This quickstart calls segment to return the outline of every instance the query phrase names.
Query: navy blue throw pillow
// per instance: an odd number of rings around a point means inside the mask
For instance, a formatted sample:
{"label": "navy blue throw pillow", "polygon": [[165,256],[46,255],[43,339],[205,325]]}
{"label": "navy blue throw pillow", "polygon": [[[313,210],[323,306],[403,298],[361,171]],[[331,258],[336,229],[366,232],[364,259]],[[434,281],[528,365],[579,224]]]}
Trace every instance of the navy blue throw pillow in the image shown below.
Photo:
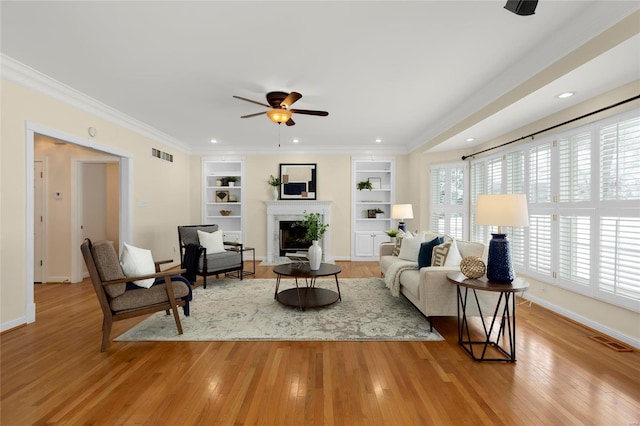
{"label": "navy blue throw pillow", "polygon": [[432,254],[433,248],[438,245],[444,242],[444,237],[437,237],[432,240],[428,242],[421,243],[420,249],[418,257],[418,264],[419,268],[431,266]]}

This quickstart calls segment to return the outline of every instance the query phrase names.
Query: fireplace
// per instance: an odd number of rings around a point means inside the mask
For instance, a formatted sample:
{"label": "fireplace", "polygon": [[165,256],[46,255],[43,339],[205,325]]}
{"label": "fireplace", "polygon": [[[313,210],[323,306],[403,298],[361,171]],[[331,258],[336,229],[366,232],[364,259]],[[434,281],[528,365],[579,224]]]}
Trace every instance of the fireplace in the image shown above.
{"label": "fireplace", "polygon": [[[297,222],[303,219],[304,212],[311,213],[320,213],[324,223],[330,223],[330,206],[331,202],[327,201],[307,200],[278,200],[276,201],[266,201],[267,209],[267,262],[275,262],[280,260],[285,254],[285,252],[306,251],[310,244],[290,241],[302,238],[291,234],[291,230],[286,231],[284,237],[289,239],[289,241],[282,242],[282,234],[281,227],[286,227],[287,222],[289,224]],[[331,227],[324,235],[321,242],[323,253],[323,262],[332,261],[330,250],[330,241]],[[304,232],[304,228],[299,228],[299,232]],[[284,225],[280,226],[283,221]],[[297,228],[294,232],[298,232]]]}
{"label": "fireplace", "polygon": [[304,227],[295,225],[299,222],[297,221],[281,220],[279,223],[279,256],[284,256],[288,253],[299,251],[307,251],[310,244],[304,241],[306,231]]}

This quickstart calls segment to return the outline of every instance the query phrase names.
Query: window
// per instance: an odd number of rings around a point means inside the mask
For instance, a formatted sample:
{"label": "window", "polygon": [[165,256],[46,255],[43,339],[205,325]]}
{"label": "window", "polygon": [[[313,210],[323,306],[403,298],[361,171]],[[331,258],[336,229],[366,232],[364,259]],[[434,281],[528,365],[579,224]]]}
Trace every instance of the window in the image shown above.
{"label": "window", "polygon": [[462,239],[466,238],[467,211],[466,188],[466,165],[462,163],[456,164],[431,166],[431,184],[430,229],[434,232],[442,234],[446,234],[457,239]]}
{"label": "window", "polygon": [[[482,160],[474,161],[471,166],[470,181],[472,211],[478,195],[484,193],[526,193],[529,205],[530,226],[525,228],[506,229],[511,242],[513,263],[517,271],[551,283],[640,312],[640,286],[638,262],[640,258],[640,114],[637,110],[574,129]],[[476,226],[471,222],[471,236],[474,241],[488,242],[490,230],[483,226]]]}

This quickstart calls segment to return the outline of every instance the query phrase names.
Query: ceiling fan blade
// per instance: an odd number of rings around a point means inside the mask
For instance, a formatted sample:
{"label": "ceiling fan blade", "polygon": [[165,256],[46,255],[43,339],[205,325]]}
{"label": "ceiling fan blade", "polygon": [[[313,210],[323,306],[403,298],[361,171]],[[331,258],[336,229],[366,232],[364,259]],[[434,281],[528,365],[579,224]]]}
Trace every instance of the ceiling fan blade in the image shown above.
{"label": "ceiling fan blade", "polygon": [[293,104],[303,96],[300,93],[296,92],[292,92],[281,102],[280,106],[288,109]]}
{"label": "ceiling fan blade", "polygon": [[256,104],[269,108],[271,107],[271,106],[267,104],[242,97],[233,95],[235,96],[232,97],[238,99],[242,100]]}
{"label": "ceiling fan blade", "polygon": [[265,112],[256,113],[242,116],[239,118],[248,118],[258,116],[264,114],[266,114],[266,110]]}
{"label": "ceiling fan blade", "polygon": [[295,123],[291,118],[285,123],[287,126],[291,126],[295,125]]}
{"label": "ceiling fan blade", "polygon": [[325,111],[308,110],[298,109],[291,109],[290,111],[293,113],[303,114],[307,115],[326,116],[330,115],[329,114],[329,113]]}

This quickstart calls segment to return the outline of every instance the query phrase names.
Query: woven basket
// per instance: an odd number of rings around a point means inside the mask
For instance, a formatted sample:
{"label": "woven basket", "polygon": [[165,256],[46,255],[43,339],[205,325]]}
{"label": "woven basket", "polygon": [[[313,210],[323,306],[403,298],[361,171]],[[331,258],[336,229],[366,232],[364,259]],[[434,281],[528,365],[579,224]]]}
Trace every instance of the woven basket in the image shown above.
{"label": "woven basket", "polygon": [[462,273],[466,276],[470,278],[479,278],[483,276],[486,271],[486,267],[484,263],[480,258],[473,256],[470,256],[463,258],[460,264],[460,269]]}

